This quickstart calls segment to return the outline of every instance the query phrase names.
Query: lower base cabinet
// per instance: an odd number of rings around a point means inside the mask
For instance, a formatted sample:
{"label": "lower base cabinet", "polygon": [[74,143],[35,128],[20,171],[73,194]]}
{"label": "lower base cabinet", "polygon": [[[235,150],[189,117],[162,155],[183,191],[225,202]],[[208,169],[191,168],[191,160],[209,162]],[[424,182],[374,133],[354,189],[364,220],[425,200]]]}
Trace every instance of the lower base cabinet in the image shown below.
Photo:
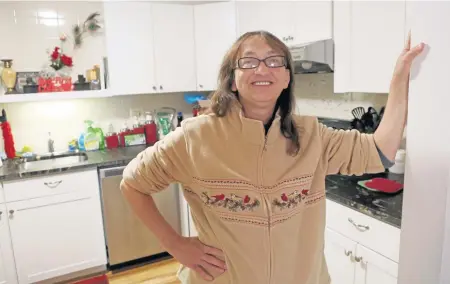
{"label": "lower base cabinet", "polygon": [[18,283],[12,245],[9,228],[7,216],[6,205],[0,203],[0,284],[16,284]]}
{"label": "lower base cabinet", "polygon": [[[5,196],[5,203],[0,211],[5,212],[0,216],[5,222],[1,221],[0,230],[0,247],[3,253],[4,239],[9,242],[14,255],[6,254],[6,259],[0,259],[0,269],[2,266],[2,262],[7,264],[6,274],[0,270],[0,276],[0,283],[12,283],[26,284],[46,280],[106,264],[107,262],[97,171],[93,169],[88,171],[42,177],[12,182],[4,184]],[[11,276],[7,281],[2,282],[4,277],[12,274],[11,267],[15,267],[14,272],[15,280]],[[25,198],[40,191],[41,196],[34,198]],[[21,191],[22,195],[18,195],[16,191]],[[10,238],[4,235],[9,232]],[[8,224],[8,230],[3,229]]]}
{"label": "lower base cabinet", "polygon": [[397,284],[397,276],[398,264],[391,260],[369,249],[347,237],[331,229],[326,228],[325,233],[325,255],[329,272],[331,277],[331,284]]}

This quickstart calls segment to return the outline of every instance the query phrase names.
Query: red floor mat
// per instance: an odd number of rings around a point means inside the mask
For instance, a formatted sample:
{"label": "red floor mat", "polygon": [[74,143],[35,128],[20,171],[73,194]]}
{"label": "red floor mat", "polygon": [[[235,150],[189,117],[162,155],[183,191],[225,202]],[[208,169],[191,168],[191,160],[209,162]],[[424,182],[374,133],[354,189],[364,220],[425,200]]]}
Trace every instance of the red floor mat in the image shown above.
{"label": "red floor mat", "polygon": [[106,275],[99,275],[101,276],[97,276],[90,278],[86,279],[73,283],[74,284],[107,284],[109,283],[108,278]]}

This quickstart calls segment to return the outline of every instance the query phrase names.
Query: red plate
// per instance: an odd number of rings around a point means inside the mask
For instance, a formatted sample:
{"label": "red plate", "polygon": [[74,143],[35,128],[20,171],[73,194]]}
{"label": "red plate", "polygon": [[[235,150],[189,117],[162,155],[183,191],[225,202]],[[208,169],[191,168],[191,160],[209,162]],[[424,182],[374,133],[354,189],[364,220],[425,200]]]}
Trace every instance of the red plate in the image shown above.
{"label": "red plate", "polygon": [[371,189],[387,193],[395,193],[403,189],[403,184],[396,182],[396,181],[383,178],[375,178],[365,183],[365,186]]}

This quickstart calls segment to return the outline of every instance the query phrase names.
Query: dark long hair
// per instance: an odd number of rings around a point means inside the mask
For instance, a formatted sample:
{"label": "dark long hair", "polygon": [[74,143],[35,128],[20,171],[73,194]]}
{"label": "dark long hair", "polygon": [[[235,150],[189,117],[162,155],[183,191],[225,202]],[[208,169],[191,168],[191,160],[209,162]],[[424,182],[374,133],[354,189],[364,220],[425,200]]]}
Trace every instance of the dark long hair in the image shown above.
{"label": "dark long hair", "polygon": [[256,31],[243,34],[230,48],[224,57],[220,69],[218,79],[218,87],[211,97],[211,111],[220,117],[225,116],[231,108],[232,104],[238,98],[238,93],[232,91],[232,85],[234,78],[234,71],[241,44],[246,40],[252,37],[257,36],[263,38],[271,48],[282,52],[286,59],[286,67],[289,71],[290,75],[290,80],[287,88],[282,91],[276,103],[275,111],[278,109],[280,117],[280,130],[283,136],[290,140],[290,145],[287,150],[288,154],[293,156],[297,155],[300,149],[299,134],[292,116],[295,107],[294,86],[294,75],[291,55],[287,46],[274,35],[266,31]]}

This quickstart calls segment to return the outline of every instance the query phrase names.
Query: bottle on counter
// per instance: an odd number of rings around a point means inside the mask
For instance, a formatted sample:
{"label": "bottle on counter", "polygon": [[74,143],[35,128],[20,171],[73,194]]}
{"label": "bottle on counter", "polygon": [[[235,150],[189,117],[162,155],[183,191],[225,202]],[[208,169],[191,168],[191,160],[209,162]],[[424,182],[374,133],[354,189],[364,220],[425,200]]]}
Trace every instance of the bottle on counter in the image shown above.
{"label": "bottle on counter", "polygon": [[177,127],[181,127],[181,123],[183,119],[183,115],[182,112],[178,112],[177,119]]}
{"label": "bottle on counter", "polygon": [[116,132],[115,133],[112,124],[109,124],[109,128],[105,138],[106,142],[106,147],[109,149],[119,148],[119,138]]}
{"label": "bottle on counter", "polygon": [[158,140],[158,131],[157,126],[154,119],[153,118],[152,114],[150,112],[146,112],[145,118],[145,122],[144,129],[145,129],[146,143],[147,145],[151,145],[155,144]]}

